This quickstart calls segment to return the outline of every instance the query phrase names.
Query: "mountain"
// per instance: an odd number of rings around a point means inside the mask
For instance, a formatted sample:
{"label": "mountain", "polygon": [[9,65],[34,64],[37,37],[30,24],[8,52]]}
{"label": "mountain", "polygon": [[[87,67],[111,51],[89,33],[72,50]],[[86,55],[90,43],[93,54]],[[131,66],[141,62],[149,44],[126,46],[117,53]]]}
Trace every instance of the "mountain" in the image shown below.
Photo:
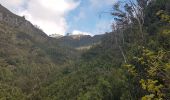
{"label": "mountain", "polygon": [[64,36],[60,38],[57,39],[58,43],[61,45],[67,46],[70,47],[79,48],[83,47],[87,47],[97,44],[99,44],[104,36],[105,35],[97,35],[93,36],[80,34],[78,35],[72,35]]}
{"label": "mountain", "polygon": [[[132,0],[134,1],[123,3],[115,3],[112,14],[114,18],[114,25],[112,26],[114,31],[106,34],[92,37],[88,35],[71,35],[56,39],[56,38],[49,37],[42,31],[23,18],[12,13],[2,6],[0,6],[1,19],[0,24],[0,100],[76,100],[170,100],[170,5],[170,0]],[[83,46],[89,50],[77,50],[78,46],[80,48]],[[28,27],[25,23],[29,23]],[[17,19],[17,22],[12,22]],[[91,44],[95,43],[95,45]]]}
{"label": "mountain", "polygon": [[4,97],[8,97],[9,100],[24,100],[26,94],[28,99],[31,95],[41,87],[41,85],[45,83],[51,74],[51,72],[55,72],[72,61],[77,59],[77,51],[71,48],[61,46],[57,43],[56,39],[49,37],[41,30],[35,26],[33,25],[23,17],[14,14],[7,9],[1,5],[0,6],[0,91],[4,91],[0,93],[0,100]]}
{"label": "mountain", "polygon": [[[14,41],[12,43],[16,45],[17,46],[30,47],[37,46],[37,47],[42,49],[47,53],[49,54],[49,49],[66,49],[61,51],[63,52],[59,52],[62,50],[57,50],[58,53],[61,54],[65,55],[68,52],[67,49],[63,48],[64,47],[59,46],[56,40],[52,38],[47,36],[42,30],[38,28],[34,25],[28,21],[23,17],[18,16],[14,14],[7,9],[1,5],[0,6],[0,21],[1,29],[0,27],[1,34],[3,38],[8,37],[9,42],[10,41]],[[47,44],[49,48],[46,48]],[[54,55],[52,54],[51,54],[52,56]],[[4,36],[5,35],[7,36]]]}

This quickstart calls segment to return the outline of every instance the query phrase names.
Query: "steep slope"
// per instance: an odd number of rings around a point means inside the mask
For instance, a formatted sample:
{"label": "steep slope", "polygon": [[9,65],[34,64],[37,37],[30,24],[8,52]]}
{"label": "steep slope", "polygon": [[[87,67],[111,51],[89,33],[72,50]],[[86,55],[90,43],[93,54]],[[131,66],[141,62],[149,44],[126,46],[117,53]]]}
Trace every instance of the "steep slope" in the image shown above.
{"label": "steep slope", "polygon": [[[56,40],[47,36],[43,31],[39,29],[35,26],[33,25],[23,17],[18,16],[12,13],[1,5],[0,6],[0,24],[1,28],[0,29],[2,37],[3,38],[8,38],[7,40],[11,41],[11,43],[17,47],[29,48],[33,48],[34,46],[39,48],[43,50],[44,50],[44,52],[52,56],[55,56],[52,54],[50,54],[50,49],[51,51],[51,52],[55,50],[57,55],[57,51],[59,55],[63,55],[68,56],[66,55],[71,55],[69,51],[72,48],[65,48],[59,45]],[[3,41],[3,40],[4,39],[0,40]],[[72,50],[74,51],[73,48]],[[59,56],[58,58],[60,59]],[[57,63],[57,58],[56,61]]]}
{"label": "steep slope", "polygon": [[[56,40],[47,36],[44,32],[33,25],[23,17],[18,16],[12,13],[1,5],[0,6],[0,91],[3,90],[0,93],[0,99],[2,98],[6,98],[6,96],[11,95],[10,100],[19,100],[23,98],[22,100],[24,100],[24,98],[31,98],[34,93],[35,92],[46,82],[49,76],[53,71],[57,71],[64,66],[69,62],[76,59],[77,55],[76,51],[73,49],[60,46],[58,44]],[[13,92],[13,90],[16,90],[16,93]]]}

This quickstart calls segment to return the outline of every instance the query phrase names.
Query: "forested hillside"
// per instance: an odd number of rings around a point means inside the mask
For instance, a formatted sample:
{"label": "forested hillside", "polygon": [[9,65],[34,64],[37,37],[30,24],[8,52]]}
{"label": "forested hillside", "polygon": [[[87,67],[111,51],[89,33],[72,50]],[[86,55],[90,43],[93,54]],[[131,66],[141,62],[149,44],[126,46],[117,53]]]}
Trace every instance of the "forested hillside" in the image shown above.
{"label": "forested hillside", "polygon": [[[18,16],[12,13],[2,6],[0,5],[1,20],[0,21],[0,100],[23,100],[27,98],[31,99],[36,91],[38,91],[42,84],[46,83],[49,78],[49,74],[50,76],[54,71],[58,72],[61,67],[61,66],[65,66],[73,60],[75,61],[77,59],[78,55],[77,51],[73,49],[67,47],[63,47],[59,46],[55,39],[49,37],[42,31],[21,17]],[[19,21],[14,23],[12,21],[16,19]],[[27,23],[26,25],[24,24]]]}
{"label": "forested hillside", "polygon": [[62,46],[66,46],[76,48],[78,49],[81,48],[79,49],[84,48],[91,46],[90,47],[93,45],[99,44],[101,41],[104,35],[96,35],[92,37],[93,36],[87,35],[67,35],[69,36],[64,36],[57,39],[57,42]]}
{"label": "forested hillside", "polygon": [[37,31],[31,31],[31,33],[26,31],[20,30],[20,28],[10,26],[5,22],[0,21],[0,99],[5,100],[170,100],[170,0],[127,0],[125,2],[119,1],[113,5],[112,13],[114,20],[112,27],[112,32],[106,34],[101,38],[101,42],[82,52],[74,49],[74,48],[60,45],[57,39],[50,38],[38,29],[34,27]]}

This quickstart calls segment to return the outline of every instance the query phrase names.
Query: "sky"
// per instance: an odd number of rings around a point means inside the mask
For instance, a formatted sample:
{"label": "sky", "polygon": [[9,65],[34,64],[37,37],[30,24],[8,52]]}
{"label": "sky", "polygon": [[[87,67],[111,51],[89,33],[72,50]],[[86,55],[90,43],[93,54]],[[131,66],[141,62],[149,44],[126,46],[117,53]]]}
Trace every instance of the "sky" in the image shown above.
{"label": "sky", "polygon": [[111,23],[113,22],[113,18],[110,14],[112,7],[116,0],[0,0],[0,3],[14,13],[21,16],[25,16],[25,18],[35,25],[39,26],[47,35],[53,34],[57,34],[64,35],[68,33],[75,34],[83,34],[90,35],[103,34],[107,32],[111,31]]}

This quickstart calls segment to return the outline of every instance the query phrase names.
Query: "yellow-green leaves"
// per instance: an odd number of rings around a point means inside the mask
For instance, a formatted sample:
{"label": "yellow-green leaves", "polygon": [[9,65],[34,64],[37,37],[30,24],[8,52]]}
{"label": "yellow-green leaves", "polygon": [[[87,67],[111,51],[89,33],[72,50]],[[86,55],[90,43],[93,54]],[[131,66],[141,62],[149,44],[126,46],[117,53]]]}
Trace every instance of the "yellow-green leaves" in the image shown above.
{"label": "yellow-green leaves", "polygon": [[157,100],[163,100],[164,95],[165,96],[162,92],[161,89],[162,91],[163,85],[158,83],[160,82],[158,80],[148,79],[146,80],[142,79],[141,78],[140,83],[142,87],[142,89],[143,89],[150,93],[150,95],[146,95],[142,97],[142,100],[154,100],[152,99]]}
{"label": "yellow-green leaves", "polygon": [[134,66],[130,64],[125,64],[124,66],[128,71],[131,75],[136,76],[137,74],[135,67],[136,66]]}
{"label": "yellow-green leaves", "polygon": [[141,99],[144,100],[163,100],[165,96],[163,89],[165,88],[164,77],[161,73],[165,73],[165,64],[166,66],[169,65],[164,62],[164,58],[166,58],[166,52],[162,50],[160,50],[156,52],[151,50],[144,47],[139,46],[138,49],[138,54],[133,57],[128,61],[131,63],[124,65],[127,70],[131,76],[132,74],[134,78],[137,83],[140,83],[136,85],[139,86],[141,86],[143,93],[141,96]]}
{"label": "yellow-green leaves", "polygon": [[143,96],[141,100],[153,100],[153,99],[155,95],[153,94],[149,94],[151,95],[147,95]]}
{"label": "yellow-green leaves", "polygon": [[164,29],[161,33],[163,35],[167,35],[165,36],[170,35],[170,29]]}
{"label": "yellow-green leaves", "polygon": [[162,21],[164,21],[170,23],[170,17],[165,11],[161,10],[157,12],[156,15],[160,17]]}

